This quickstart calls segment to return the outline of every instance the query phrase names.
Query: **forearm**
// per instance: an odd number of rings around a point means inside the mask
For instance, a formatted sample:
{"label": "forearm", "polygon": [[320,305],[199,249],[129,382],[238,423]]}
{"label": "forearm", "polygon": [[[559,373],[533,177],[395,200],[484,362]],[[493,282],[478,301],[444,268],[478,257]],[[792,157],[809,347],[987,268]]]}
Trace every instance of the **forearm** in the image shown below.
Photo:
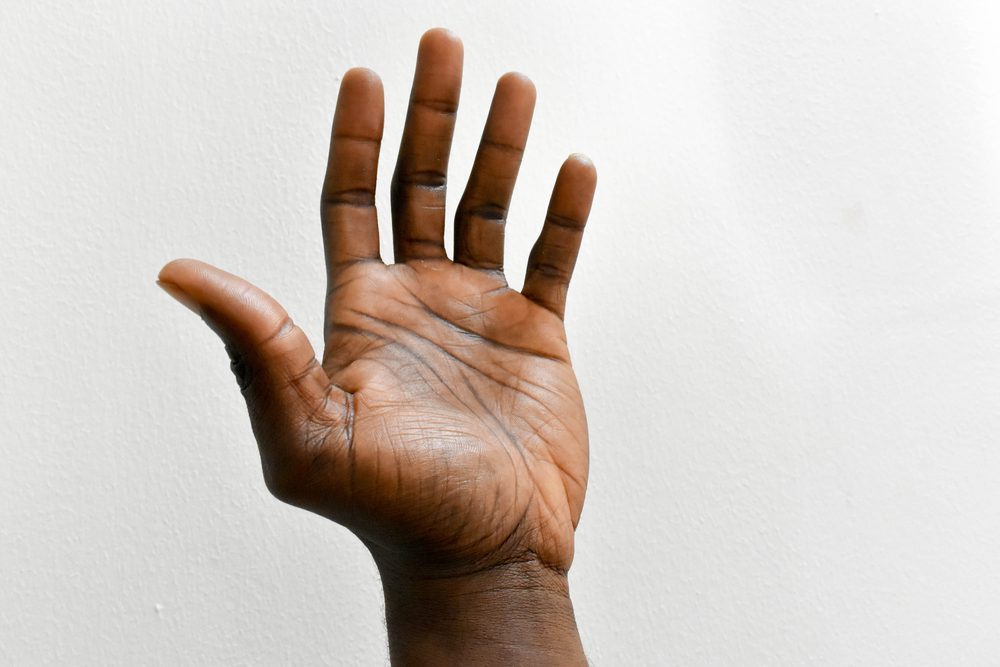
{"label": "forearm", "polygon": [[535,563],[518,563],[467,576],[432,579],[405,576],[382,568],[382,574],[390,654],[393,665],[457,664],[488,665],[587,665],[577,629],[566,576]]}

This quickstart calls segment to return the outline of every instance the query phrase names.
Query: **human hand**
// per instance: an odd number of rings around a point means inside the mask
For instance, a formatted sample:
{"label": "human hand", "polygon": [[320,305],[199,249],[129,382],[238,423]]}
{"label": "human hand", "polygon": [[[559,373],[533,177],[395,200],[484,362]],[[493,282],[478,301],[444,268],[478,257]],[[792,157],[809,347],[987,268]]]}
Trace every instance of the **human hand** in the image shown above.
{"label": "human hand", "polygon": [[383,122],[383,92],[378,76],[365,69],[350,70],[343,79],[336,110],[321,209],[328,276],[324,354],[320,363],[306,336],[273,298],[237,277],[195,260],[176,260],[163,267],[158,280],[167,291],[197,312],[223,338],[247,404],[268,487],[278,498],[348,526],[370,549],[386,585],[387,615],[416,601],[441,601],[441,581],[453,592],[543,584],[565,597],[565,574],[573,559],[574,530],[580,518],[588,475],[587,429],[581,397],[570,361],[562,320],[567,290],[596,183],[596,172],[587,158],[572,155],[559,171],[542,232],[530,256],[523,291],[509,288],[503,272],[503,227],[536,100],[533,84],[521,74],[507,74],[499,80],[474,167],[455,217],[455,260],[447,258],[443,242],[447,164],[461,85],[462,45],[450,32],[433,29],[421,39],[410,103],[391,191],[395,264],[381,261],[375,205],[375,182]]}

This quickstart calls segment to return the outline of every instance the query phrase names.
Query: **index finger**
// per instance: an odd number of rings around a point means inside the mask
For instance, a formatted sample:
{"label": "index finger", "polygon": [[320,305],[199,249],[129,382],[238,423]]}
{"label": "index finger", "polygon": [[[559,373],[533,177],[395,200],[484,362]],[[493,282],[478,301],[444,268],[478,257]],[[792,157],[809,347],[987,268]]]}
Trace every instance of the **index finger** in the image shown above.
{"label": "index finger", "polygon": [[380,259],[375,195],[378,160],[384,121],[384,101],[381,81],[373,71],[361,67],[347,71],[342,81],[333,122],[328,165],[322,191],[321,216],[329,282],[332,286],[337,269],[348,263]]}

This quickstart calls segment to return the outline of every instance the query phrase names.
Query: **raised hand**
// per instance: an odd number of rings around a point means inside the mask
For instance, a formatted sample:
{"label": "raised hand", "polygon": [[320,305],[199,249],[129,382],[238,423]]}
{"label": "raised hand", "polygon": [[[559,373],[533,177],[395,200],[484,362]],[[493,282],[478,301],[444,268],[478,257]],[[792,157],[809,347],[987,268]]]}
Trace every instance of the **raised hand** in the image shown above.
{"label": "raised hand", "polygon": [[[519,73],[500,78],[473,169],[457,210],[453,261],[447,257],[443,241],[447,168],[461,85],[462,45],[450,32],[432,29],[421,40],[412,91],[391,192],[395,264],[385,264],[380,256],[374,193],[383,122],[383,89],[377,76],[369,70],[353,69],[344,76],[336,109],[321,208],[328,280],[323,361],[317,359],[307,338],[275,300],[241,279],[196,260],[175,260],[161,270],[159,284],[202,316],[225,342],[249,410],[268,488],[279,498],[348,526],[368,546],[384,578],[389,622],[412,623],[413,605],[431,605],[461,624],[487,589],[551,588],[566,600],[551,607],[534,597],[517,599],[572,621],[564,586],[587,483],[587,430],[582,402],[569,357],[562,320],[567,290],[596,184],[596,172],[586,157],[570,156],[558,173],[542,231],[529,258],[523,291],[510,289],[504,275],[504,226],[535,103],[534,85]],[[446,657],[430,623],[423,625],[425,639],[393,637],[393,660]],[[562,657],[577,660],[578,638]],[[505,657],[527,660],[528,654],[513,652]]]}

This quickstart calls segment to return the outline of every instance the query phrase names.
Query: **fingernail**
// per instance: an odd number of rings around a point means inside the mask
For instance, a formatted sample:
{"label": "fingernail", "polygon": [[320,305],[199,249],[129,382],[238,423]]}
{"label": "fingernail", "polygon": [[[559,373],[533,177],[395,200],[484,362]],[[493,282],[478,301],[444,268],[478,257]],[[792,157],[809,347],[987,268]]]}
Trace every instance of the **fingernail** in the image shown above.
{"label": "fingernail", "polygon": [[201,317],[202,315],[201,310],[193,299],[176,285],[172,283],[160,280],[155,283],[176,300],[190,310]]}

